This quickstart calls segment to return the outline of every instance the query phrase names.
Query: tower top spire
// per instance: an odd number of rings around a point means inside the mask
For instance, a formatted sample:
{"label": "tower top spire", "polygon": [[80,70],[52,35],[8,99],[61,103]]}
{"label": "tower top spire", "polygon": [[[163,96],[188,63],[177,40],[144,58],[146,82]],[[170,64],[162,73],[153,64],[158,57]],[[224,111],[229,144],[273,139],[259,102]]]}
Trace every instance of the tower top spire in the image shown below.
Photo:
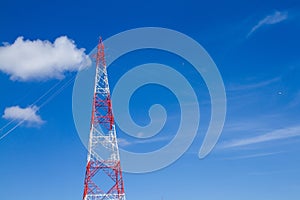
{"label": "tower top spire", "polygon": [[105,55],[104,50],[104,45],[102,39],[102,38],[100,35],[97,47],[96,60],[96,64],[97,68],[100,64],[104,67],[106,67]]}

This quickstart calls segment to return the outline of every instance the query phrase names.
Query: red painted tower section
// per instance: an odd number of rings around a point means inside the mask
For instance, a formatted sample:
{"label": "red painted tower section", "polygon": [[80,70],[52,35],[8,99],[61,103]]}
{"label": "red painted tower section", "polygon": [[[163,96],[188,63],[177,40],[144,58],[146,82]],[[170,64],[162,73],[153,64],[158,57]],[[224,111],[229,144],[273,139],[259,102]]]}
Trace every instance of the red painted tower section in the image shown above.
{"label": "red painted tower section", "polygon": [[96,60],[96,71],[92,109],[90,132],[89,139],[87,163],[84,184],[83,200],[125,200],[124,186],[121,167],[120,163],[120,159],[113,115],[112,110],[112,103],[111,101],[107,73],[104,50],[104,45],[100,37],[97,47],[97,52],[95,56]]}

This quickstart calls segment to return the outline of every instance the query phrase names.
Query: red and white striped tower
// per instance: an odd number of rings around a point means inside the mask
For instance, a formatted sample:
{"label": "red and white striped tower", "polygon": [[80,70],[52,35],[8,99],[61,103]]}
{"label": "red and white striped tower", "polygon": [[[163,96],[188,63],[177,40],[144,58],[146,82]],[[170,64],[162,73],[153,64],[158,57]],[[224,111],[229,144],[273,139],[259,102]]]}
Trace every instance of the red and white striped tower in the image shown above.
{"label": "red and white striped tower", "polygon": [[107,73],[104,50],[104,45],[100,37],[97,49],[97,54],[95,55],[96,61],[96,72],[94,90],[90,131],[89,139],[88,152],[86,171],[84,186],[83,200],[125,200],[124,185],[120,163],[120,159],[113,115]]}

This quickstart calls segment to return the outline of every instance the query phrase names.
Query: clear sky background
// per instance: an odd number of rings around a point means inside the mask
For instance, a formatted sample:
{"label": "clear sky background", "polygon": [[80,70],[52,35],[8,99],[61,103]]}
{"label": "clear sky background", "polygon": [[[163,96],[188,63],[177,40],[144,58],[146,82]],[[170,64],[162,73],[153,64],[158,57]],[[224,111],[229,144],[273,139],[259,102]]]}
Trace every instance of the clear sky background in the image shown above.
{"label": "clear sky background", "polygon": [[[265,199],[280,200],[284,199],[298,200],[300,196],[300,117],[300,58],[300,2],[295,0],[279,1],[260,1],[256,0],[246,1],[194,1],[190,0],[180,1],[103,1],[99,0],[73,1],[1,0],[0,5],[0,40],[2,49],[9,44],[13,44],[20,35],[26,40],[48,40],[52,42],[60,36],[66,36],[74,41],[79,49],[84,48],[87,55],[96,45],[99,34],[105,39],[122,31],[134,28],[150,26],[163,27],[179,31],[193,38],[205,48],[217,65],[225,83],[228,107],[225,127],[217,145],[209,156],[202,160],[197,157],[210,117],[209,95],[203,81],[188,64],[185,69],[178,67],[185,61],[164,52],[149,51],[130,54],[114,64],[122,67],[109,69],[109,78],[112,89],[121,75],[138,64],[150,62],[161,62],[180,69],[196,90],[201,109],[201,123],[197,137],[187,152],[178,160],[167,168],[147,174],[124,174],[125,191],[128,200],[166,200],[170,199],[211,200],[260,200]],[[0,200],[52,200],[56,199],[73,200],[82,198],[87,151],[79,138],[73,121],[72,110],[72,92],[75,73],[76,69],[65,68],[65,78],[47,71],[37,79],[25,74],[14,64],[23,59],[17,53],[8,61],[13,67],[7,68],[0,56]],[[122,148],[138,152],[154,150],[168,143],[178,123],[178,108],[175,97],[167,90],[155,85],[142,88],[135,93],[131,104],[132,116],[138,124],[145,125],[150,122],[147,114],[150,104],[159,103],[165,106],[172,118],[156,139],[140,142],[129,140],[121,130],[117,129],[119,138],[123,138]],[[35,118],[13,129],[20,120],[5,113],[5,109],[13,107],[17,109],[31,108]],[[22,73],[14,78],[11,74]]]}

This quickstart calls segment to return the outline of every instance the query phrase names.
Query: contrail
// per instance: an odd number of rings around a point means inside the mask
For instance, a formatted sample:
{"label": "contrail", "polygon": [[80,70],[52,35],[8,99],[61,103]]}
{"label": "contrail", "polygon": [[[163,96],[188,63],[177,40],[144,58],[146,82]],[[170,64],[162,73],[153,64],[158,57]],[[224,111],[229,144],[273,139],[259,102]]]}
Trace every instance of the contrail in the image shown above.
{"label": "contrail", "polygon": [[25,120],[26,119],[23,120],[18,123],[12,128],[3,135],[0,137],[0,141],[1,140],[14,130],[22,124]]}
{"label": "contrail", "polygon": [[[46,105],[70,85],[74,79],[75,79],[76,75],[72,75],[72,77],[66,82],[58,88],[57,87],[61,84],[62,80],[61,80],[55,84],[50,88],[43,94],[34,101],[30,106],[32,106],[36,104],[49,94],[54,90],[54,92],[43,102],[42,102],[40,106],[36,106],[38,107],[38,110]],[[1,140],[25,122],[27,118],[26,118],[17,123],[17,124],[6,132],[1,136],[0,135],[0,140]],[[0,132],[11,124],[17,120],[15,119],[13,119],[3,126],[0,130]]]}
{"label": "contrail", "polygon": [[52,100],[58,95],[65,89],[70,85],[75,78],[77,76],[72,76],[72,78],[71,78],[59,88],[42,103],[39,107],[40,108],[44,107],[47,104]]}
{"label": "contrail", "polygon": [[[63,81],[61,79],[60,81],[55,84],[43,94],[33,102],[30,106],[32,106],[39,102],[40,100],[48,94]],[[5,128],[11,124],[15,121],[17,120],[15,119],[14,119],[10,121],[0,129],[0,132]],[[1,138],[2,140],[2,137]]]}

